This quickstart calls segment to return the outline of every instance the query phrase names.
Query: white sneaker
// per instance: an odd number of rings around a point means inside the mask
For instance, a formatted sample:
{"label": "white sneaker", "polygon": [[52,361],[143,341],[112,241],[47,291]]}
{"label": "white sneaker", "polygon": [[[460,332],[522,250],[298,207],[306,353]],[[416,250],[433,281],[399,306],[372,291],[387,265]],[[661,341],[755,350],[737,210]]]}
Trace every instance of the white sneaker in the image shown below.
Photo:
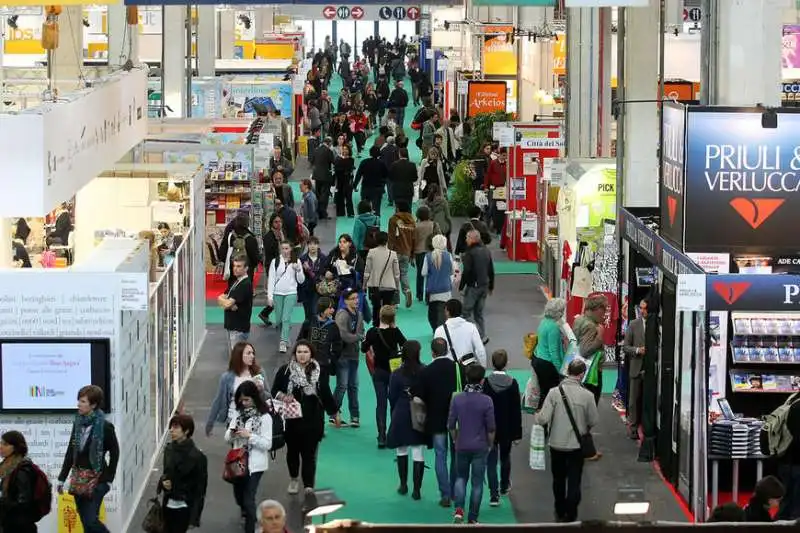
{"label": "white sneaker", "polygon": [[299,481],[296,479],[291,479],[287,490],[288,494],[293,495],[295,495],[299,493]]}
{"label": "white sneaker", "polygon": [[280,341],[279,348],[279,352],[282,353],[286,353],[288,350],[288,346],[286,342],[284,341]]}

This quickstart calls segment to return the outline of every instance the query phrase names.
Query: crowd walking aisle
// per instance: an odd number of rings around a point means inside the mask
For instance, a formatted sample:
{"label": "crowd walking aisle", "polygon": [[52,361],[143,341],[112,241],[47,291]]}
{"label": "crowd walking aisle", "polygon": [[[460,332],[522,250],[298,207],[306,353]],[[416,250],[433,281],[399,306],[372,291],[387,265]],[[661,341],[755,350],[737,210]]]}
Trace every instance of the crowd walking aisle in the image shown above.
{"label": "crowd walking aisle", "polygon": [[[376,403],[372,383],[362,356],[359,369],[361,425],[359,429],[326,427],[326,436],[320,446],[316,488],[331,488],[347,503],[346,507],[329,518],[351,517],[369,522],[443,524],[452,523],[453,509],[440,508],[436,477],[433,473],[433,449],[424,452],[428,473],[424,479],[421,502],[397,494],[397,477],[394,451],[377,449],[374,411]],[[644,489],[652,505],[651,519],[685,520],[677,503],[649,464],[636,463],[636,445],[625,437],[624,429],[607,396],[601,401],[597,445],[606,454],[601,461],[587,466],[584,475],[584,490],[580,513],[582,519],[612,519],[617,487],[633,482]],[[524,387],[529,373],[529,361],[522,356],[522,335],[536,330],[545,302],[535,275],[507,273],[516,271],[498,264],[496,288],[486,305],[487,328],[492,339],[487,351],[504,347],[509,353],[509,370]],[[528,441],[532,417],[523,415],[524,438],[512,451],[512,489],[498,507],[488,507],[489,491],[485,490],[480,519],[482,523],[548,522],[553,520],[550,472],[532,472],[528,465]],[[182,400],[185,411],[199,420],[206,419],[221,374],[228,365],[223,355],[227,341],[215,295],[208,294],[207,309],[209,334]],[[209,482],[205,510],[199,532],[240,531],[240,519],[230,486],[220,478],[227,446],[223,439],[224,428],[216,427],[213,436],[196,435],[196,444],[207,454],[209,462]],[[288,496],[287,491],[289,480],[283,448],[262,478],[257,500],[276,499],[286,506],[290,532],[302,531],[301,496]],[[288,354],[278,353],[279,334],[274,327],[265,328],[254,314],[250,340],[255,347],[257,360],[266,371],[270,384],[277,368],[288,360]],[[418,340],[423,346],[423,363],[429,362],[431,334],[425,304],[415,301],[410,308],[399,306],[396,323],[407,338]],[[322,242],[321,248],[325,253],[333,247],[339,234],[352,233],[354,218],[340,217],[320,223],[315,232]],[[137,533],[160,472],[151,473],[150,487],[139,505],[131,530]],[[306,159],[300,158],[292,182],[293,188],[311,173]],[[294,340],[303,318],[302,305],[293,311],[290,339]],[[384,204],[381,210],[381,227],[384,231],[394,209]],[[411,160],[418,163],[421,153],[411,142]],[[491,246],[496,261],[505,260],[494,242]],[[414,113],[410,108],[406,114],[406,131],[412,132],[409,125]],[[337,79],[332,85],[332,98],[336,101],[339,84]],[[254,308],[259,309],[264,302],[257,298]],[[413,292],[415,275],[412,268],[410,275]],[[353,201],[358,202],[361,192],[355,192]],[[462,220],[454,220],[454,227],[460,227]]]}

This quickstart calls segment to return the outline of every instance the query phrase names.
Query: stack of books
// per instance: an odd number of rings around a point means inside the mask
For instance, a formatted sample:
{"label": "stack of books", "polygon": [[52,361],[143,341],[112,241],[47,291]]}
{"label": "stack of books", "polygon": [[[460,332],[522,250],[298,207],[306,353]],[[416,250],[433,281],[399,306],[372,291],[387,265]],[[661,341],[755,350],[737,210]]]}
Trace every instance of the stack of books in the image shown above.
{"label": "stack of books", "polygon": [[710,442],[709,453],[713,455],[739,459],[762,457],[760,448],[759,437],[763,422],[759,420],[742,418],[735,420],[718,420],[712,424],[709,438]]}

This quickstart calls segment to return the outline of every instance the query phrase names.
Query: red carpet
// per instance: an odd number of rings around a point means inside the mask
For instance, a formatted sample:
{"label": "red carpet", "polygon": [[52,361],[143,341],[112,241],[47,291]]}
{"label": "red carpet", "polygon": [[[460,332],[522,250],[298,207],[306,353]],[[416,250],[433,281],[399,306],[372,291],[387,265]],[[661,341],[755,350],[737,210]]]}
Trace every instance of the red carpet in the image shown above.
{"label": "red carpet", "polygon": [[[216,301],[217,297],[227,289],[227,281],[223,279],[221,274],[206,273],[206,299],[209,301]],[[256,272],[254,278],[255,285],[258,286],[260,278],[262,275],[262,270],[260,267]]]}

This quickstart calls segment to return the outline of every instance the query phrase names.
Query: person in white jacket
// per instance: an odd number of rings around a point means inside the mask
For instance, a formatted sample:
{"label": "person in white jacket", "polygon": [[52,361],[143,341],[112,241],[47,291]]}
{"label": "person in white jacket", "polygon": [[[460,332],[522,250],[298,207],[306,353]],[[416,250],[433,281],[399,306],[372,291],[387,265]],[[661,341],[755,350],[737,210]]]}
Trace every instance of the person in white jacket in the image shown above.
{"label": "person in white jacket", "polygon": [[[461,317],[462,311],[462,303],[456,299],[450,299],[445,304],[445,323],[434,331],[434,339],[444,339],[447,343],[450,357],[458,361],[474,358],[476,362],[485,367],[487,362],[486,351],[477,328],[474,324]],[[470,355],[474,356],[465,358]]]}
{"label": "person in white jacket", "polygon": [[241,511],[246,532],[254,531],[256,524],[256,495],[259,483],[263,474],[268,468],[269,453],[272,446],[272,418],[265,400],[255,383],[251,381],[244,381],[237,389],[234,396],[237,409],[237,414],[231,421],[225,435],[225,440],[234,449],[247,448],[248,476],[233,483],[234,498]]}
{"label": "person in white jacket", "polygon": [[292,244],[285,240],[280,243],[280,255],[271,262],[269,266],[268,284],[267,288],[268,306],[273,307],[275,312],[276,327],[280,330],[280,340],[279,349],[280,353],[286,353],[288,348],[292,311],[297,302],[298,286],[306,280],[301,263],[297,257],[293,256]]}

